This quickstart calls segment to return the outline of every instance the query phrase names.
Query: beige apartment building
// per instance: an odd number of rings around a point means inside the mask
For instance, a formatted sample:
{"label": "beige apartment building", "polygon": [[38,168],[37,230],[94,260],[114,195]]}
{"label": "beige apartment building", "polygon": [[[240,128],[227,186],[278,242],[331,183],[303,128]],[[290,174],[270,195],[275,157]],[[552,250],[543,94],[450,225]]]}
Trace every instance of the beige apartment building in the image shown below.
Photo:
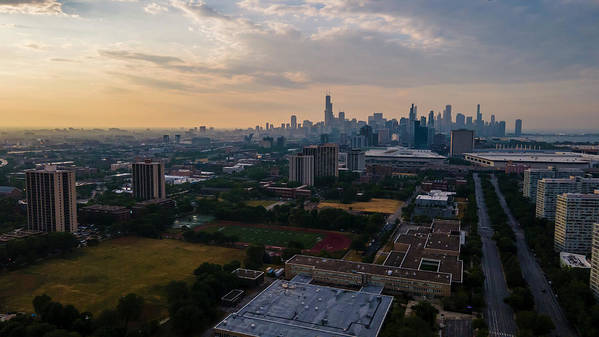
{"label": "beige apartment building", "polygon": [[556,207],[555,223],[554,246],[556,251],[581,254],[591,254],[593,225],[595,223],[599,223],[599,194],[566,193],[557,196]]}
{"label": "beige apartment building", "polygon": [[77,229],[77,218],[75,172],[66,170],[57,170],[55,166],[49,166],[40,170],[30,170],[26,171],[26,184],[27,214],[28,220],[27,229],[31,231],[50,232],[75,232]]}

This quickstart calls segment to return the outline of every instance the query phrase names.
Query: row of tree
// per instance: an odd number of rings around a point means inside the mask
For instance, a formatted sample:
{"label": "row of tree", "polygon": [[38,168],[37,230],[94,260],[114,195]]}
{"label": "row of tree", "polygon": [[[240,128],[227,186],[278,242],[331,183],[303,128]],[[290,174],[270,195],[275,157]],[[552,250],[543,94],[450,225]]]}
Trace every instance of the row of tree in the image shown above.
{"label": "row of tree", "polygon": [[378,231],[380,227],[384,222],[384,216],[380,214],[362,215],[352,214],[341,209],[329,208],[308,211],[303,208],[303,203],[298,201],[297,205],[292,204],[278,205],[267,211],[263,206],[249,206],[242,203],[235,203],[215,198],[205,198],[197,201],[197,211],[201,214],[213,214],[217,219],[254,223],[258,222],[275,225],[291,226],[361,233],[373,233]]}
{"label": "row of tree", "polygon": [[82,337],[86,336],[101,337],[151,337],[160,329],[157,320],[144,322],[140,320],[143,310],[144,298],[132,293],[120,298],[116,308],[102,311],[98,317],[93,317],[91,312],[81,312],[72,305],[63,305],[45,294],[34,297],[33,304],[36,315],[26,315],[20,314],[16,317],[6,322],[0,322],[0,336],[15,337]]}
{"label": "row of tree", "polygon": [[0,197],[0,233],[6,232],[22,226],[27,222],[26,214],[26,210],[22,206],[18,204],[18,199],[4,197]]}
{"label": "row of tree", "polygon": [[495,233],[493,237],[499,251],[504,273],[508,287],[510,288],[510,295],[504,299],[506,303],[510,305],[516,314],[516,321],[519,331],[519,336],[544,336],[550,333],[554,329],[554,325],[550,317],[542,314],[538,314],[534,309],[534,299],[527,283],[523,278],[519,260],[517,256],[517,247],[515,243],[515,234],[508,222],[508,218],[501,205],[497,194],[494,187],[490,181],[489,176],[485,175],[482,178],[482,184],[485,201],[490,219]]}
{"label": "row of tree", "polygon": [[535,253],[538,260],[546,275],[552,282],[552,288],[558,296],[558,300],[567,318],[575,327],[579,335],[585,337],[592,337],[599,336],[599,306],[589,288],[589,270],[573,268],[561,268],[558,254],[553,250],[554,232],[554,224],[543,219],[536,218],[534,204],[523,196],[519,188],[520,178],[515,175],[503,175],[498,175],[498,183],[511,211],[523,228],[528,245]]}
{"label": "row of tree", "polygon": [[36,261],[51,256],[58,256],[70,253],[79,244],[76,238],[73,234],[65,232],[53,232],[51,233],[12,240],[0,245],[0,269],[7,269],[12,270],[32,264]]}
{"label": "row of tree", "polygon": [[[443,305],[446,310],[466,313],[477,312],[481,312],[485,306],[484,295],[484,283],[485,277],[481,267],[482,251],[482,242],[478,230],[478,208],[474,192],[474,182],[470,177],[466,189],[463,193],[468,196],[468,202],[466,207],[463,211],[463,216],[461,220],[461,224],[463,229],[468,231],[465,244],[460,253],[460,257],[464,264],[464,272],[462,285],[456,285],[452,292],[452,296],[443,299]],[[479,331],[480,336],[486,336],[487,332],[484,326]]]}
{"label": "row of tree", "polygon": [[217,308],[221,297],[231,290],[242,286],[238,279],[231,272],[240,266],[239,262],[233,260],[233,262],[223,266],[215,264],[204,263],[194,271],[195,281],[190,287],[186,282],[180,281],[173,281],[168,284],[167,291],[171,327],[176,334],[180,336],[190,336],[197,332],[207,329],[221,316]]}

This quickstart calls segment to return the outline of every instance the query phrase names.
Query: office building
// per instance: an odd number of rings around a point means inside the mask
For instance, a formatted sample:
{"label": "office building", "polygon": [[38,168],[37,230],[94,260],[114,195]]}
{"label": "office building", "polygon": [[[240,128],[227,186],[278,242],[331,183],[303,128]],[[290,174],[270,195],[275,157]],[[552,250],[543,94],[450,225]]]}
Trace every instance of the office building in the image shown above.
{"label": "office building", "polygon": [[523,196],[529,198],[532,202],[536,203],[537,189],[538,181],[544,178],[568,178],[571,176],[583,176],[583,170],[574,168],[562,168],[560,169],[552,167],[541,169],[526,169],[523,173]]}
{"label": "office building", "polygon": [[555,219],[557,196],[564,193],[576,193],[589,194],[594,192],[594,190],[599,189],[599,178],[572,177],[567,179],[551,178],[545,178],[538,181],[537,188],[537,194],[536,215],[538,218],[542,218],[553,221]]}
{"label": "office building", "polygon": [[414,121],[413,126],[414,130],[413,131],[413,148],[418,149],[424,149],[428,148],[428,129],[427,127],[422,125],[420,121]]}
{"label": "office building", "polygon": [[443,131],[447,132],[451,131],[452,127],[452,106],[450,105],[446,105],[445,109],[443,112]]}
{"label": "office building", "polygon": [[56,166],[49,166],[40,170],[30,170],[26,171],[26,183],[27,215],[28,219],[27,230],[45,232],[73,232],[77,231],[77,217],[75,173],[72,171],[56,169]]}
{"label": "office building", "polygon": [[525,165],[531,168],[546,168],[550,166],[558,168],[584,168],[595,167],[599,165],[599,156],[581,153],[554,151],[533,151],[515,150],[512,149],[508,150],[489,151],[483,152],[465,153],[464,158],[475,165],[500,169],[504,169],[507,163]]}
{"label": "office building", "polygon": [[462,283],[463,263],[459,258],[460,245],[459,222],[443,220],[437,220],[429,227],[422,227],[399,236],[394,245],[394,249],[382,265],[376,264],[354,262],[345,260],[299,255],[295,255],[285,263],[285,276],[289,279],[298,275],[307,275],[316,282],[338,286],[351,287],[379,287],[380,291],[392,294],[398,294],[405,293],[418,296],[451,296],[451,283]]}
{"label": "office building", "polygon": [[292,129],[296,129],[297,127],[297,119],[296,115],[292,115],[290,121],[290,126]]}
{"label": "office building", "polygon": [[138,200],[166,199],[165,184],[165,178],[164,163],[161,161],[152,161],[151,159],[147,159],[143,162],[132,163],[132,182],[133,196]]}
{"label": "office building", "polygon": [[466,127],[466,116],[461,113],[457,113],[456,116],[455,128],[457,129],[461,129]]}
{"label": "office building", "polygon": [[331,101],[331,96],[327,94],[325,98],[325,105],[324,116],[325,126],[328,127],[332,127],[333,122],[334,118],[333,109],[333,105]]}
{"label": "office building", "polygon": [[515,119],[515,130],[514,134],[516,137],[520,137],[522,134],[522,121],[521,119],[517,119],[516,121]]}
{"label": "office building", "polygon": [[180,144],[181,140],[181,136],[180,134],[176,134],[175,137],[175,142],[176,144]]}
{"label": "office building", "polygon": [[337,144],[333,143],[329,143],[325,144],[307,146],[303,148],[303,155],[308,156],[312,156],[314,159],[314,178],[323,177],[334,177],[338,176],[338,166],[339,148]]}
{"label": "office building", "polygon": [[447,158],[429,150],[423,150],[411,149],[403,147],[386,147],[367,150],[365,155],[367,164],[376,164],[391,165],[395,167],[424,167],[438,165],[442,165]]}
{"label": "office building", "polygon": [[314,157],[308,155],[299,154],[295,155],[289,155],[289,182],[299,182],[303,185],[314,185]]}
{"label": "office building", "polygon": [[170,142],[169,135],[163,135],[163,143],[165,144],[169,144]]}
{"label": "office building", "polygon": [[595,223],[597,224],[593,224],[592,243],[591,265],[590,280],[590,287],[592,292],[596,298],[599,298],[599,223]]}
{"label": "office building", "polygon": [[429,113],[428,118],[428,122],[427,127],[430,129],[434,129],[435,127],[435,117],[434,112],[432,109]]}
{"label": "office building", "polygon": [[554,247],[556,251],[581,254],[591,254],[593,224],[599,223],[599,194],[565,193],[557,196],[555,218]]}
{"label": "office building", "polygon": [[455,157],[462,156],[462,154],[472,152],[474,147],[474,132],[471,130],[462,129],[451,131],[450,144],[450,156]]}
{"label": "office building", "polygon": [[360,171],[360,172],[365,170],[365,152],[359,149],[351,149],[347,154],[347,169],[350,171]]}
{"label": "office building", "polygon": [[368,337],[376,337],[381,329],[384,321],[393,301],[393,297],[380,294],[368,287],[357,291],[310,284],[311,278],[300,276],[290,281],[276,280],[247,304],[237,311],[230,314],[213,328],[214,337],[247,337],[251,336],[270,337],[279,337],[283,336],[294,337],[339,337],[343,336]]}

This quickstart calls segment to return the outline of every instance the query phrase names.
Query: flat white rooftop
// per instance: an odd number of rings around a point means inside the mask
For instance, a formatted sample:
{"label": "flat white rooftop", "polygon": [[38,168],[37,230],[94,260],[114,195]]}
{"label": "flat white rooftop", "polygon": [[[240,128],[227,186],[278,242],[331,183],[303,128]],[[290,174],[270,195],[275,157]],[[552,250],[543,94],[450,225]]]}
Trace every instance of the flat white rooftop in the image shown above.
{"label": "flat white rooftop", "polygon": [[393,297],[378,294],[341,289],[287,281],[277,280],[251,301],[239,311],[228,316],[215,327],[215,331],[226,331],[244,334],[252,336],[269,337],[289,336],[300,337],[340,337],[344,336],[373,337],[377,336],[392,302]]}
{"label": "flat white rooftop", "polygon": [[429,150],[425,150],[411,149],[403,147],[389,147],[385,148],[378,148],[367,150],[365,154],[366,157],[378,157],[401,158],[415,158],[438,159],[446,159],[446,157],[438,154]]}
{"label": "flat white rooftop", "polygon": [[481,152],[465,153],[464,156],[476,157],[490,161],[513,162],[528,162],[551,163],[587,163],[597,161],[599,161],[599,156],[579,153],[567,152],[517,152],[501,152]]}

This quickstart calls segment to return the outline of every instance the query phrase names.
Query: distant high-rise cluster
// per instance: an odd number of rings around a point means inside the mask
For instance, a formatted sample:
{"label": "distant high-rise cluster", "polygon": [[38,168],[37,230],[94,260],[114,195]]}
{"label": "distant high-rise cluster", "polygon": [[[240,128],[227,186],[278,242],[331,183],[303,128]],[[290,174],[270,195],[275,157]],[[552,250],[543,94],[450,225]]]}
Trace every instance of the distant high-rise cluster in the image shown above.
{"label": "distant high-rise cluster", "polygon": [[[436,112],[433,109],[422,115],[418,116],[418,106],[414,104],[410,105],[407,117],[387,119],[382,112],[375,112],[364,120],[348,119],[346,112],[340,111],[335,116],[331,94],[326,93],[324,103],[324,121],[314,122],[308,120],[298,123],[298,116],[294,114],[290,116],[289,123],[281,123],[280,127],[270,122],[265,122],[263,127],[259,125],[249,131],[261,133],[260,139],[269,139],[281,135],[287,138],[307,138],[311,139],[320,138],[320,144],[331,143],[338,143],[345,154],[350,149],[362,149],[372,147],[399,145],[415,149],[429,149],[439,152],[450,152],[450,138],[452,131],[467,130],[472,132],[456,132],[453,148],[452,155],[458,156],[465,152],[472,152],[475,137],[506,137],[506,121],[496,121],[495,115],[491,115],[488,121],[483,120],[480,104],[476,105],[476,118],[457,111],[449,104],[445,105],[442,111]],[[515,123],[515,135],[522,135],[522,121],[518,119]],[[460,145],[457,140],[462,140]]]}

